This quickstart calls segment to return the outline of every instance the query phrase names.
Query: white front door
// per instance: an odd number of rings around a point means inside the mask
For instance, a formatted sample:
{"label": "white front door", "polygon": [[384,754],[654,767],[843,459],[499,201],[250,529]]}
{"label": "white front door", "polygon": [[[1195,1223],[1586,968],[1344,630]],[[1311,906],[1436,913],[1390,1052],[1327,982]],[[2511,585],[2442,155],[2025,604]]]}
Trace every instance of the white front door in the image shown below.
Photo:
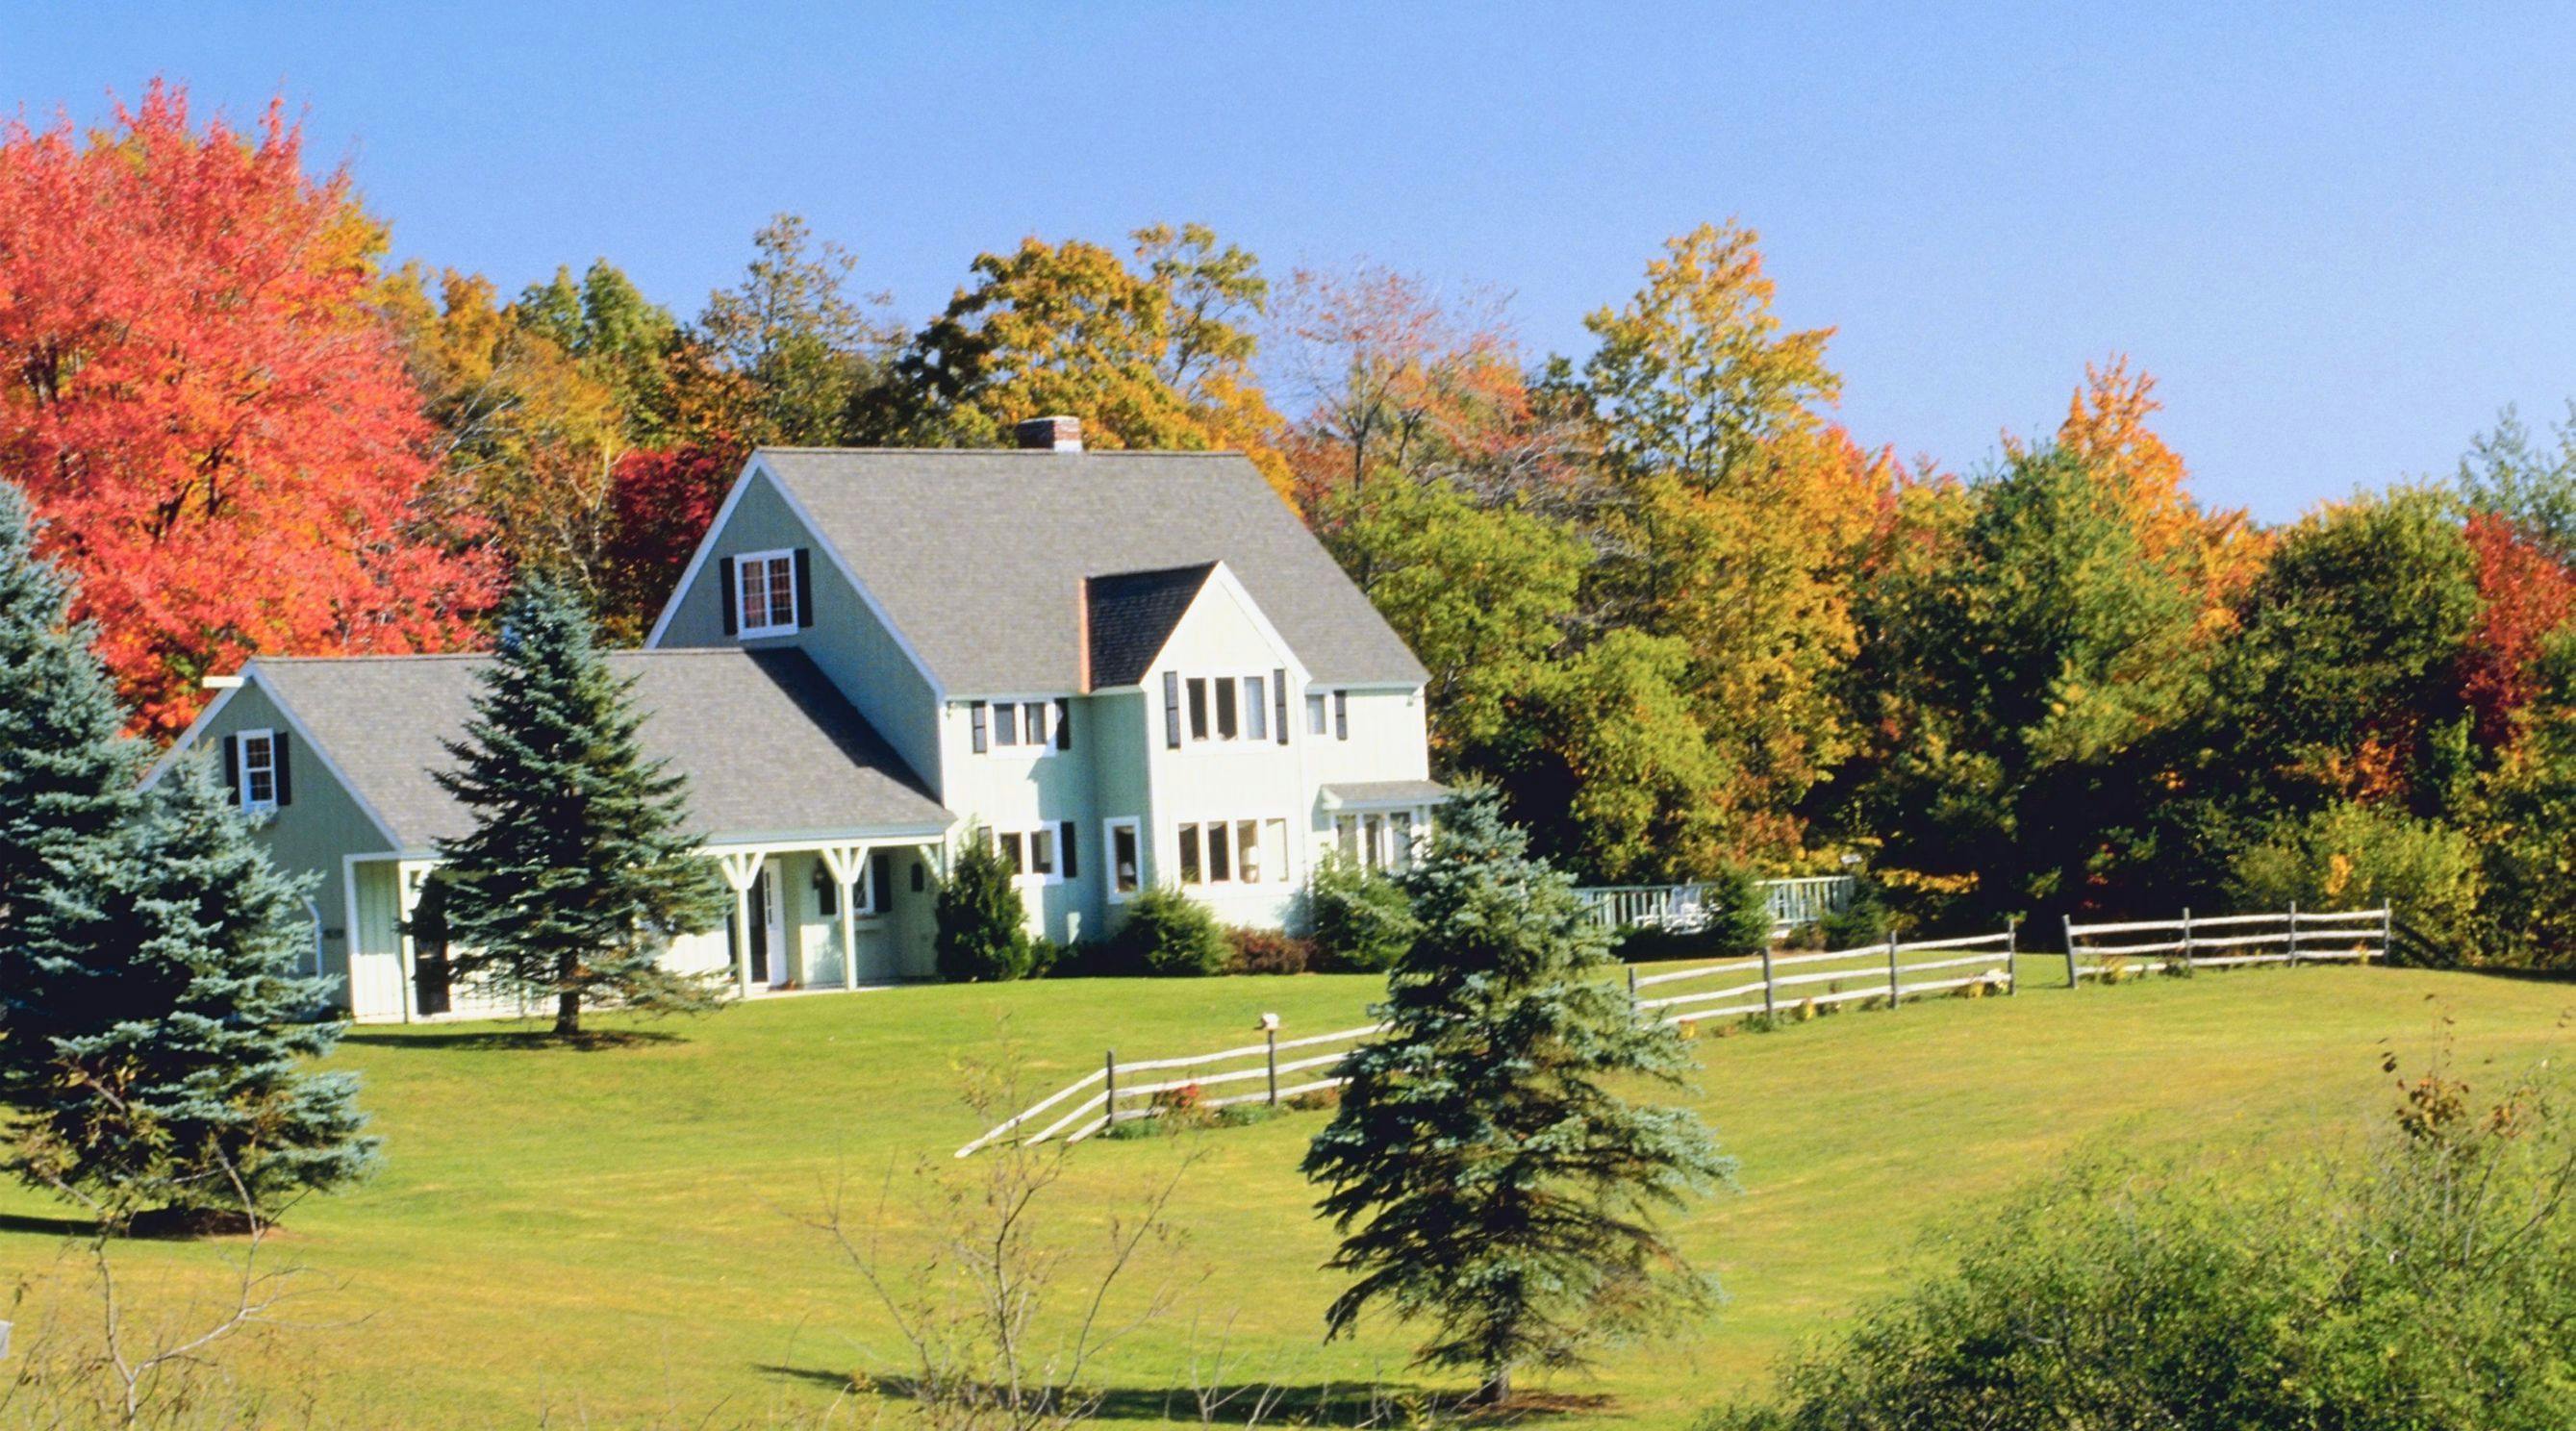
{"label": "white front door", "polygon": [[793,982],[794,973],[788,954],[791,946],[783,890],[784,880],[782,863],[774,857],[765,862],[756,895],[761,900],[762,928],[758,933],[764,952],[769,983],[774,987],[781,987]]}

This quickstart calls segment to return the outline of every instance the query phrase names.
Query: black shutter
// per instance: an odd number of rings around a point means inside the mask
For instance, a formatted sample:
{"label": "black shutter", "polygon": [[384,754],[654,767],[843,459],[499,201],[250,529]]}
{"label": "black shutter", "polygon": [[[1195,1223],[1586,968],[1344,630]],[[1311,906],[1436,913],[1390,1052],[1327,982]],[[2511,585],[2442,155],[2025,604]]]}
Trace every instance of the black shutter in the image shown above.
{"label": "black shutter", "polygon": [[220,750],[223,777],[233,805],[241,804],[240,776],[238,754],[238,736],[227,735],[222,739]]}
{"label": "black shutter", "polygon": [[283,730],[271,735],[271,758],[273,762],[275,803],[279,808],[291,804],[293,798],[289,759],[289,739]]}
{"label": "black shutter", "polygon": [[1165,672],[1164,677],[1164,698],[1166,717],[1166,744],[1168,749],[1180,749],[1182,742],[1180,707],[1180,676],[1175,672]]}
{"label": "black shutter", "polygon": [[1072,749],[1070,698],[1058,698],[1055,703],[1057,724],[1056,733],[1056,748],[1061,751],[1068,751]]}
{"label": "black shutter", "polygon": [[1063,878],[1070,880],[1078,877],[1077,840],[1077,824],[1071,820],[1060,823],[1060,865]]}
{"label": "black shutter", "polygon": [[1289,744],[1289,699],[1285,668],[1276,668],[1273,674],[1273,692],[1274,722],[1277,743],[1283,745]]}
{"label": "black shutter", "polygon": [[987,704],[982,701],[970,702],[970,718],[972,737],[972,750],[976,753],[986,753],[988,749],[988,715]]}
{"label": "black shutter", "polygon": [[718,566],[723,634],[734,635],[739,631],[738,594],[735,572],[737,566],[733,557],[720,558]]}
{"label": "black shutter", "polygon": [[814,626],[812,587],[810,570],[809,549],[798,548],[793,551],[793,571],[795,587],[796,623],[800,629]]}
{"label": "black shutter", "polygon": [[1333,694],[1333,704],[1336,739],[1342,741],[1349,740],[1348,695],[1347,690],[1336,690]]}

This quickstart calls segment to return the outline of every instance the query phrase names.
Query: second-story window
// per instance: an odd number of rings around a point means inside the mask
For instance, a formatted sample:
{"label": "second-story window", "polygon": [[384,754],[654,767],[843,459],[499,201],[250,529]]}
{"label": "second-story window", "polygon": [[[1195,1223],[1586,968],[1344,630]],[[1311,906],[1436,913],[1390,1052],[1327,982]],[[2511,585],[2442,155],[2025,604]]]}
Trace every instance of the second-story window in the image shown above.
{"label": "second-story window", "polygon": [[273,731],[259,730],[242,733],[238,741],[238,785],[241,806],[246,810],[259,811],[275,809],[280,803],[277,748],[278,740]]}
{"label": "second-story window", "polygon": [[[1167,725],[1176,725],[1185,708],[1188,740],[1193,743],[1287,743],[1285,670],[1266,676],[1194,676],[1183,679],[1167,675]],[[1170,698],[1186,693],[1185,703],[1173,703]],[[1167,744],[1179,744],[1177,734]]]}
{"label": "second-story window", "polygon": [[798,628],[797,593],[794,553],[785,551],[748,554],[735,561],[741,636],[748,637],[791,634]]}

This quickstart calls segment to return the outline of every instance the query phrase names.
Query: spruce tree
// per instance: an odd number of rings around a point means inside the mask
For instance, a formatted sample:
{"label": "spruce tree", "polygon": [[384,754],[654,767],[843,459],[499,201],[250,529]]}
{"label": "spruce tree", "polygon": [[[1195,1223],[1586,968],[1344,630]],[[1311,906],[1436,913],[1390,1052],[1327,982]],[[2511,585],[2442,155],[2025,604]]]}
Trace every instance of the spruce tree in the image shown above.
{"label": "spruce tree", "polygon": [[1568,878],[1529,855],[1527,833],[1504,822],[1497,793],[1479,788],[1449,805],[1427,854],[1404,879],[1421,929],[1391,970],[1387,1000],[1372,1010],[1388,1031],[1347,1058],[1340,1110],[1311,1146],[1303,1168],[1326,1189],[1318,1207],[1345,1236],[1329,1266],[1359,1274],[1328,1311],[1328,1335],[1344,1335],[1373,1302],[1432,1326],[1417,1363],[1476,1370],[1484,1399],[1508,1401],[1515,1370],[1582,1367],[1595,1346],[1652,1331],[1700,1307],[1710,1293],[1654,1221],[1730,1174],[1698,1117],[1682,1109],[1631,1105],[1608,1086],[1615,1079],[1680,1085],[1693,1065],[1671,1029],[1636,1019],[1612,975],[1605,934],[1588,926]]}
{"label": "spruce tree", "polygon": [[84,1026],[87,1010],[115,992],[109,976],[73,951],[40,953],[23,929],[38,907],[57,899],[94,899],[95,890],[54,889],[72,866],[95,868],[100,847],[115,840],[136,811],[141,749],[122,734],[126,716],[103,666],[92,653],[90,629],[68,623],[71,582],[35,552],[36,534],[28,505],[16,488],[0,480],[0,1099],[14,1100],[51,1076],[52,1035],[61,1026]]}
{"label": "spruce tree", "polygon": [[110,998],[67,999],[44,1010],[49,1077],[22,1090],[18,1170],[33,1183],[72,1187],[116,1216],[155,1212],[191,1222],[275,1214],[298,1194],[346,1185],[371,1170],[378,1140],[363,1135],[353,1076],[302,1071],[336,1044],[343,1025],[324,1016],[330,985],[302,970],[313,949],[303,883],[280,873],[250,833],[206,754],[176,761],[117,839],[83,848],[15,933],[38,959],[78,960]]}
{"label": "spruce tree", "polygon": [[578,1036],[583,1007],[612,1003],[656,1013],[704,1011],[720,1000],[714,981],[667,971],[659,961],[671,938],[714,930],[727,915],[727,897],[689,827],[685,779],[644,756],[629,681],[615,677],[598,648],[594,621],[575,596],[552,577],[529,576],[506,605],[500,649],[483,674],[466,740],[447,747],[460,767],[437,778],[476,815],[472,832],[441,844],[452,974],[485,977],[500,991],[553,1001],[557,1036]]}
{"label": "spruce tree", "polygon": [[1026,929],[1026,909],[1013,875],[982,826],[969,827],[947,876],[940,884],[934,904],[934,955],[941,978],[954,982],[1014,981],[1037,972],[1038,948]]}

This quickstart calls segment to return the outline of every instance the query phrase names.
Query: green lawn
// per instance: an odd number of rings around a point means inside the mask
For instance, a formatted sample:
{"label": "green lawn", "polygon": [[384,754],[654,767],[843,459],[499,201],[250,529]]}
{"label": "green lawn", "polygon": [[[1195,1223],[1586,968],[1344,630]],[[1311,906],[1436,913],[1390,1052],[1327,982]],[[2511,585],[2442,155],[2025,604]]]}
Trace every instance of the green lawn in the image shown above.
{"label": "green lawn", "polygon": [[[1354,1023],[1372,988],[1356,977],[1079,982],[769,1000],[667,1030],[673,1040],[589,1052],[493,1045],[490,1026],[360,1030],[338,1060],[361,1071],[389,1162],[364,1190],[300,1208],[279,1251],[342,1283],[299,1315],[338,1324],[277,1334],[232,1356],[244,1380],[310,1388],[336,1424],[531,1425],[541,1412],[598,1425],[757,1421],[825,1405],[851,1369],[901,1370],[860,1285],[807,1224],[845,1173],[870,1185],[924,1157],[942,1162],[978,1125],[955,1100],[957,1062],[1014,1042],[1039,1088],[1089,1070],[1112,1040],[1130,1057],[1218,1048],[1276,1010],[1292,1035]],[[2576,986],[2455,974],[2344,968],[2213,975],[2072,993],[2050,986],[2052,961],[2028,959],[2020,997],[1848,1013],[1772,1035],[1706,1038],[1698,1104],[1742,1166],[1742,1189],[1692,1214],[1683,1236],[1731,1295],[1718,1319],[1677,1343],[1617,1354],[1600,1378],[1559,1388],[1599,1400],[1585,1419],[1674,1426],[1715,1397],[1760,1384],[1773,1357],[1898,1280],[1936,1232],[1975,1219],[2087,1141],[2293,1145],[2351,1134],[2389,1100],[2377,1063],[2383,1040],[2420,1054],[2447,1013],[2464,1068],[2524,1067],[2561,1048]],[[1405,1332],[1381,1323],[1355,1344],[1315,1345],[1334,1280],[1316,1271],[1330,1244],[1294,1168],[1319,1113],[1182,1138],[1094,1142],[1077,1149],[1062,1208],[1067,1232],[1195,1145],[1203,1154],[1176,1206],[1211,1277],[1193,1297],[1200,1360],[1231,1315],[1231,1353],[1259,1374],[1298,1385],[1404,1375]],[[77,1302],[61,1257],[60,1208],[16,1190],[0,1192],[0,1274],[56,1280],[20,1309],[21,1339]],[[1173,1325],[1132,1347],[1105,1377],[1137,1408],[1188,1382],[1193,1338]],[[127,1252],[148,1302],[213,1269],[221,1247],[148,1244]]]}

